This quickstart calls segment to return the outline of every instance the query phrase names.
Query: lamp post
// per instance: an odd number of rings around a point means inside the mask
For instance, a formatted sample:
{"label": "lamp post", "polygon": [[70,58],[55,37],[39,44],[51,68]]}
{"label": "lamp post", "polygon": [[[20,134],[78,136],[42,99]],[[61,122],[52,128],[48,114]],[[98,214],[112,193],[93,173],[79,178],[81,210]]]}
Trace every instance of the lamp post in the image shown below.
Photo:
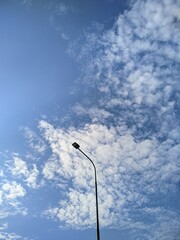
{"label": "lamp post", "polygon": [[75,141],[72,145],[82,153],[92,164],[94,169],[95,177],[95,186],[96,202],[96,215],[97,231],[97,238],[95,239],[100,240],[100,234],[99,223],[99,219],[98,204],[98,198],[97,183],[97,177],[95,164],[93,162],[80,148],[79,143],[78,145]]}

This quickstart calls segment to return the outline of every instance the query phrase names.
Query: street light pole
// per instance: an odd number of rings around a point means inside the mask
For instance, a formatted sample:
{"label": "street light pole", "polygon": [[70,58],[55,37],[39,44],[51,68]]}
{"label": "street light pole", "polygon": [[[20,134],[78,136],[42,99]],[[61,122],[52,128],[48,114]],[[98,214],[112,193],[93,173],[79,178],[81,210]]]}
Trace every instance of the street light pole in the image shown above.
{"label": "street light pole", "polygon": [[100,240],[100,234],[99,223],[99,219],[98,204],[98,198],[97,183],[97,177],[95,164],[93,162],[80,148],[79,143],[78,145],[75,141],[72,145],[82,153],[92,164],[94,169],[95,177],[95,186],[96,202],[96,218],[97,222],[96,220],[97,224],[97,238],[95,239]]}

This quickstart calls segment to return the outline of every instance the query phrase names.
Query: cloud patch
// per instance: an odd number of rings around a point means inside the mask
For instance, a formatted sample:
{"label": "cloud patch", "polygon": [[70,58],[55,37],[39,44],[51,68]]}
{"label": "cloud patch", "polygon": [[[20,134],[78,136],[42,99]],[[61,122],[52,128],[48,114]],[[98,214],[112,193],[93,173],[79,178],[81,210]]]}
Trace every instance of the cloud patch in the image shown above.
{"label": "cloud patch", "polygon": [[21,128],[21,129],[23,132],[28,143],[28,144],[34,152],[42,155],[45,151],[46,149],[46,145],[45,143],[36,132],[27,127],[23,127],[25,128]]}
{"label": "cloud patch", "polygon": [[[165,213],[165,209],[168,199],[162,198],[170,193],[175,194],[178,189],[176,184],[180,181],[179,172],[177,146],[174,148],[167,142],[163,144],[154,139],[147,139],[142,141],[136,142],[131,133],[122,134],[118,129],[113,127],[109,128],[103,125],[88,124],[82,129],[75,129],[71,128],[65,131],[61,129],[56,129],[45,121],[40,121],[40,127],[44,132],[44,136],[49,143],[54,159],[50,159],[45,163],[44,170],[44,177],[49,180],[60,181],[66,181],[66,198],[60,201],[58,205],[45,211],[45,215],[54,219],[58,219],[67,226],[76,228],[89,227],[95,226],[95,207],[93,170],[89,161],[82,156],[71,147],[71,143],[75,140],[81,144],[83,149],[91,156],[97,166],[99,193],[100,222],[102,227],[124,228],[131,229],[137,228],[140,230],[148,228],[145,223],[139,220],[139,226],[133,218],[137,218],[141,219],[143,215],[150,219],[150,213],[155,219],[157,214],[149,205],[155,206]],[[166,156],[174,156],[166,162]],[[154,228],[156,226],[151,221],[150,227]],[[133,216],[131,217],[132,205],[134,210]],[[176,154],[177,158],[173,158]]]}
{"label": "cloud patch", "polygon": [[4,180],[0,185],[1,185],[0,196],[0,206],[1,204],[0,217],[2,219],[9,217],[7,216],[12,216],[17,214],[26,215],[27,215],[27,208],[23,207],[21,203],[21,199],[26,196],[26,191],[21,184],[16,182],[17,181],[10,181]]}
{"label": "cloud patch", "polygon": [[27,163],[26,161],[22,160],[18,154],[14,154],[11,161],[8,161],[8,167],[13,177],[23,180],[24,183],[30,188],[38,189],[43,183],[42,181],[38,179],[39,177],[39,171],[36,164],[32,163],[34,164]]}

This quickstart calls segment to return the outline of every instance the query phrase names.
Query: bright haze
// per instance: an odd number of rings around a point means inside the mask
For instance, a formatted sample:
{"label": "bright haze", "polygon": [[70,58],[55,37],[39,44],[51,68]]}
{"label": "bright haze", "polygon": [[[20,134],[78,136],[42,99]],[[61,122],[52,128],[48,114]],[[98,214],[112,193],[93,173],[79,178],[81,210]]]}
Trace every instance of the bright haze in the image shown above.
{"label": "bright haze", "polygon": [[0,176],[0,240],[90,240],[96,238],[96,219],[94,177],[93,166],[83,154],[72,146],[72,142],[77,142],[82,150],[93,160],[97,170],[99,202],[99,215],[101,240],[180,240],[180,73],[180,0],[139,0],[135,1],[115,0],[41,0],[0,0]]}

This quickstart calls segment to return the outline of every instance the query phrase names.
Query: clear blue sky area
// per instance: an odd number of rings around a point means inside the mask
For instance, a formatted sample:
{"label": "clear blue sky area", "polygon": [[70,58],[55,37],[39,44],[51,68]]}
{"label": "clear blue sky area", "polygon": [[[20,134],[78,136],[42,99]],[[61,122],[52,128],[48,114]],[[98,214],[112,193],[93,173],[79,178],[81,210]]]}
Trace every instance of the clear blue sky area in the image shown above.
{"label": "clear blue sky area", "polygon": [[180,87],[179,83],[180,69],[180,2],[176,0],[140,0],[136,1],[114,0],[100,0],[96,1],[74,0],[65,1],[49,0],[38,1],[32,0],[0,0],[0,170],[0,239],[9,240],[62,240],[96,239],[96,219],[94,177],[92,165],[81,153],[72,147],[72,143],[77,141],[85,153],[92,158],[97,169],[100,231],[102,240],[180,240],[180,235],[180,120]]}

